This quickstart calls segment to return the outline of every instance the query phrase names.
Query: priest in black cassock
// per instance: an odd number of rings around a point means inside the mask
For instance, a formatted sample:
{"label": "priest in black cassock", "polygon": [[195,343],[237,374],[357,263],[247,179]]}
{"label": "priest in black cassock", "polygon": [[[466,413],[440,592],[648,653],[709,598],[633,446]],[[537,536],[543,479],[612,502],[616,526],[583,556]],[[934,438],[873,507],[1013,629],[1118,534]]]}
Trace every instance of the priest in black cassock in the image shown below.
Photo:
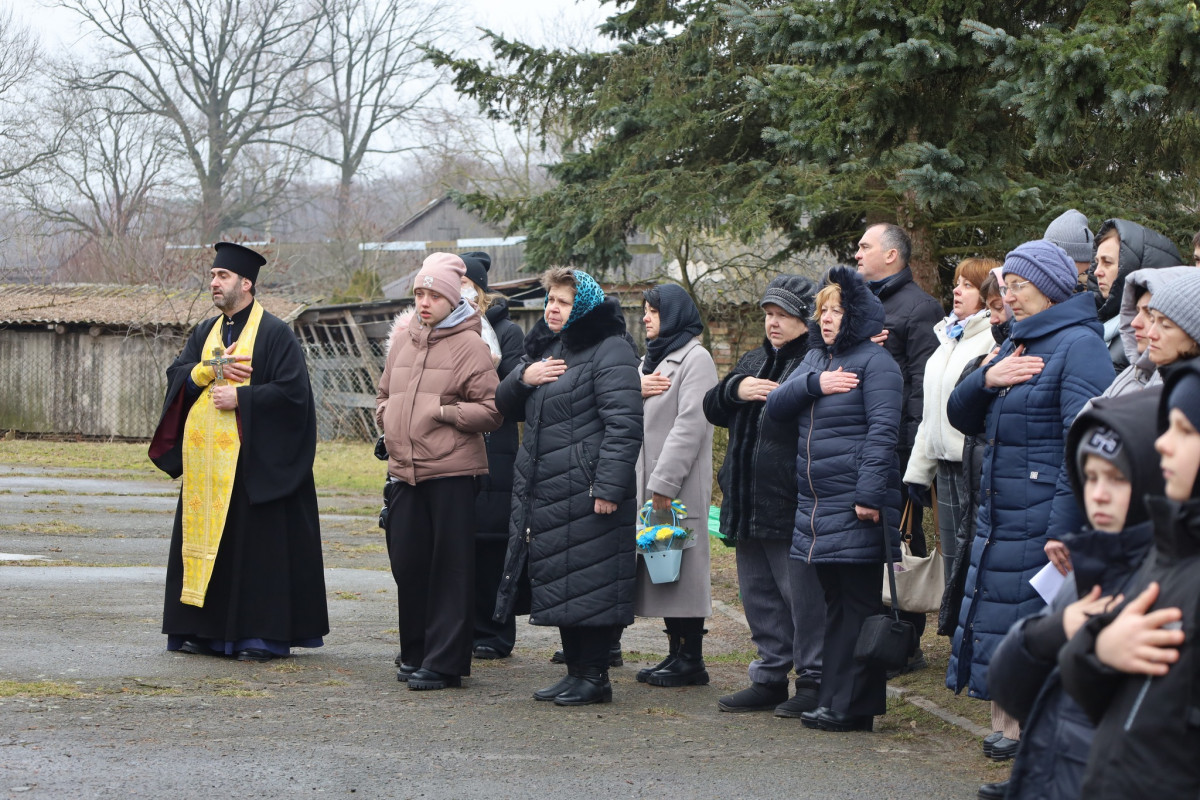
{"label": "priest in black cassock", "polygon": [[265,661],[290,654],[290,647],[319,647],[329,630],[316,495],[312,471],[316,444],[315,409],[306,364],[297,339],[288,325],[264,310],[254,297],[254,284],[265,259],[253,250],[231,243],[217,243],[210,287],[219,315],[199,323],[167,371],[168,387],[163,412],[148,453],[154,463],[173,478],[184,476],[168,556],[163,631],[168,637],[167,649],[199,654],[235,656],[242,661]]}

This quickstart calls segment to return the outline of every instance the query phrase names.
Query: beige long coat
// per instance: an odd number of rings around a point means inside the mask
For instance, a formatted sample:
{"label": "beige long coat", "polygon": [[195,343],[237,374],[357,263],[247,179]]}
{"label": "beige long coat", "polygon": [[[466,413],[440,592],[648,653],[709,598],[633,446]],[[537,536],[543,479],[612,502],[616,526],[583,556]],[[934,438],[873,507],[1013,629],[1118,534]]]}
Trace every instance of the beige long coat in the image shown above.
{"label": "beige long coat", "polygon": [[694,544],[684,551],[679,582],[667,584],[652,584],[641,556],[637,556],[638,565],[634,610],[635,615],[647,617],[708,617],[711,613],[710,558],[707,525],[712,489],[712,454],[713,428],[704,415],[702,406],[705,395],[718,381],[714,360],[697,338],[667,355],[660,363],[657,371],[671,380],[671,387],[662,394],[644,400],[644,440],[637,464],[637,485],[639,489],[639,507],[655,492],[680,499],[688,510],[688,517],[680,525],[695,531]]}

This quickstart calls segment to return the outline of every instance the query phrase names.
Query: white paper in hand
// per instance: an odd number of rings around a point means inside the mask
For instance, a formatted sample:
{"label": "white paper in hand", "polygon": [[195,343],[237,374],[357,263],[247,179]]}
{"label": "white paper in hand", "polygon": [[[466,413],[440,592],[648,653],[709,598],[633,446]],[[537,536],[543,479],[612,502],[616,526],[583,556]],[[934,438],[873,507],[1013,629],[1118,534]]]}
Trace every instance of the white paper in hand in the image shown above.
{"label": "white paper in hand", "polygon": [[1031,584],[1048,605],[1056,595],[1064,582],[1065,578],[1052,563],[1049,563],[1030,580]]}

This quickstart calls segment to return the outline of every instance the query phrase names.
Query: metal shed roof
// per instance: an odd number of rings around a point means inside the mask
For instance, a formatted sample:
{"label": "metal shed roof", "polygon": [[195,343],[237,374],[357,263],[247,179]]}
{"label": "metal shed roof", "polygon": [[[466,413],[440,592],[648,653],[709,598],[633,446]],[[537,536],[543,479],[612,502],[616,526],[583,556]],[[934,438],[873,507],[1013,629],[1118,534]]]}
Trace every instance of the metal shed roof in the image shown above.
{"label": "metal shed roof", "polygon": [[[120,326],[172,326],[189,328],[198,322],[217,313],[207,288],[174,289],[147,285],[81,284],[0,284],[0,325],[37,324],[82,324]],[[265,289],[258,298],[266,310],[290,323],[313,302],[276,294]]]}

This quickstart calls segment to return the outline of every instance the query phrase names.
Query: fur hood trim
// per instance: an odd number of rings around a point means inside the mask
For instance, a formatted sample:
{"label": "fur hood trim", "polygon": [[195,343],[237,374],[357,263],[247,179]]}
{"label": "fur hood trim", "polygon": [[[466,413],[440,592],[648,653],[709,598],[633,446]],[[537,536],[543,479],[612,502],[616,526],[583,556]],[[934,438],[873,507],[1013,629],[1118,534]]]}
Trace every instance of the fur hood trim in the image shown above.
{"label": "fur hood trim", "polygon": [[565,349],[569,351],[582,351],[607,338],[614,336],[624,337],[626,333],[625,320],[618,301],[613,298],[607,298],[590,311],[576,320],[562,334],[556,334],[550,330],[544,319],[538,321],[525,338],[525,352],[531,358],[540,358],[555,338],[561,337]]}
{"label": "fur hood trim", "polygon": [[839,332],[832,346],[825,345],[821,332],[819,319],[820,309],[814,311],[818,316],[809,322],[809,343],[812,348],[819,348],[834,355],[840,354],[882,332],[884,328],[885,313],[882,303],[872,292],[860,275],[853,269],[842,266],[836,266],[827,271],[821,287],[836,284],[841,288],[841,302],[844,314]]}

